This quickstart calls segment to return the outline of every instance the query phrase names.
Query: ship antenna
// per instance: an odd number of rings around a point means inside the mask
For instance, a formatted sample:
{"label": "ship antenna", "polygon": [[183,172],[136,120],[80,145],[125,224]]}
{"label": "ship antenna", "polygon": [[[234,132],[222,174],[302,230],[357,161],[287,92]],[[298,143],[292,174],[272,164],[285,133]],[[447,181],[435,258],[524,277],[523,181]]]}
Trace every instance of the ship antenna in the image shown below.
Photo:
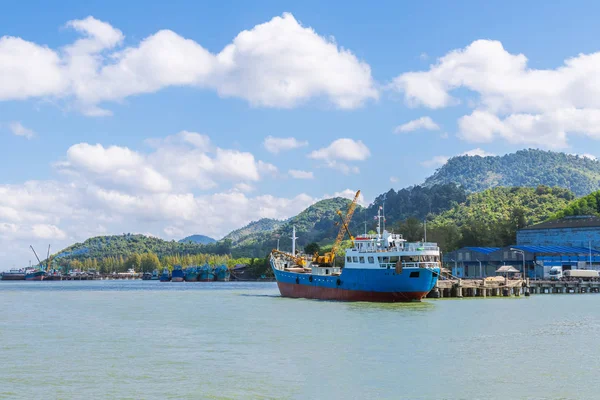
{"label": "ship antenna", "polygon": [[297,240],[296,233],[296,229],[294,224],[293,229],[293,234],[291,238],[292,240],[292,255],[296,256],[295,255],[296,245],[296,238]]}
{"label": "ship antenna", "polygon": [[385,193],[383,197],[382,213],[383,215],[383,229],[385,232],[385,201],[387,197],[387,193]]}

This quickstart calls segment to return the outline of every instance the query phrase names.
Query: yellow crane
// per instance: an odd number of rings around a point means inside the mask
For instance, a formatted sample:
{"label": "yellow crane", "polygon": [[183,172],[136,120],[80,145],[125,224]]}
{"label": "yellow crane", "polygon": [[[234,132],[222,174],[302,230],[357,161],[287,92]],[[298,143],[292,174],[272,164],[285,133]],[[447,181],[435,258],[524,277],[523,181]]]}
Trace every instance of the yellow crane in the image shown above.
{"label": "yellow crane", "polygon": [[273,254],[282,256],[293,261],[295,265],[302,266],[303,268],[306,264],[306,260],[305,259],[301,257],[297,257],[297,256],[290,253],[283,252],[275,249],[273,249],[271,253]]}
{"label": "yellow crane", "polygon": [[356,207],[357,202],[360,194],[360,190],[358,190],[354,198],[349,207],[345,218],[342,217],[342,212],[338,209],[337,214],[341,217],[342,221],[338,234],[330,252],[325,253],[322,257],[317,254],[313,255],[313,262],[319,264],[324,264],[333,265],[335,260],[335,255],[346,233],[347,233],[352,241],[354,241],[354,238],[351,234],[348,228],[349,224],[351,220]]}

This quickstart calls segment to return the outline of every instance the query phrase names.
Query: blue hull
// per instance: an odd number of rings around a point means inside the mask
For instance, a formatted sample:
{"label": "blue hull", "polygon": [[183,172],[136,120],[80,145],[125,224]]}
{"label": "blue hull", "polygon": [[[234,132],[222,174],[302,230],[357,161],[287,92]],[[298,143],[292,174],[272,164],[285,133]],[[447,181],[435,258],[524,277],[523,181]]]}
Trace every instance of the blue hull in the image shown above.
{"label": "blue hull", "polygon": [[325,300],[358,301],[393,302],[418,301],[425,297],[436,285],[440,271],[439,269],[411,268],[406,268],[400,273],[396,273],[394,269],[363,269],[343,268],[340,276],[329,275],[323,276],[277,270],[271,262],[272,269],[282,296],[286,297],[320,299]]}

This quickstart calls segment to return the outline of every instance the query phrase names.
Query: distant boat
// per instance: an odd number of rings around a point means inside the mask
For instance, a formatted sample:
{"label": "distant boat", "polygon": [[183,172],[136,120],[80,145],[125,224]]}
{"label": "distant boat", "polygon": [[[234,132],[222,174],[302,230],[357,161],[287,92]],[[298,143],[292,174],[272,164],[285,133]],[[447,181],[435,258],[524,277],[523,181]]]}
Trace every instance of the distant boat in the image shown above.
{"label": "distant boat", "polygon": [[167,282],[171,281],[171,275],[168,269],[169,268],[164,268],[162,273],[160,276],[160,282]]}
{"label": "distant boat", "polygon": [[200,268],[199,281],[205,282],[209,282],[214,281],[215,277],[213,268],[208,264],[205,264]]}
{"label": "distant boat", "polygon": [[198,281],[199,271],[198,267],[194,266],[186,268],[184,278],[186,282],[194,282]]}
{"label": "distant boat", "polygon": [[142,280],[150,280],[152,277],[152,273],[148,272],[144,272],[142,276]]}
{"label": "distant boat", "polygon": [[229,281],[230,279],[230,272],[229,268],[225,265],[221,265],[214,269],[215,280],[218,281]]}
{"label": "distant boat", "polygon": [[25,275],[25,280],[28,281],[41,281],[43,280],[46,273],[44,270],[40,269],[27,269]]}
{"label": "distant boat", "polygon": [[174,282],[183,282],[184,280],[185,275],[183,270],[181,266],[177,264],[174,268],[171,275],[171,281]]}
{"label": "distant boat", "polygon": [[156,269],[152,272],[150,280],[151,279],[152,280],[159,280],[159,274],[157,269]]}
{"label": "distant boat", "polygon": [[3,272],[1,275],[1,280],[25,280],[25,271],[21,269],[11,269],[11,270]]}
{"label": "distant boat", "polygon": [[60,271],[53,269],[49,271],[47,271],[45,276],[44,278],[45,282],[46,280],[53,281],[58,281],[62,280],[62,275]]}

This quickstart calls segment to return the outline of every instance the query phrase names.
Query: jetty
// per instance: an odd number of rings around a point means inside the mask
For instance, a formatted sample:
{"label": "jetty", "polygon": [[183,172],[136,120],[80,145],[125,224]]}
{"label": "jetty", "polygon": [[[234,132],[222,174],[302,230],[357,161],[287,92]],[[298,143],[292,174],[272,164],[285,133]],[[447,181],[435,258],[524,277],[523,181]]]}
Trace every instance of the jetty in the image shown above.
{"label": "jetty", "polygon": [[528,296],[536,294],[600,293],[600,281],[596,280],[544,280],[518,279],[465,279],[455,278],[453,279],[440,279],[432,290],[427,296],[427,298],[457,298],[470,297],[477,298],[495,297]]}

